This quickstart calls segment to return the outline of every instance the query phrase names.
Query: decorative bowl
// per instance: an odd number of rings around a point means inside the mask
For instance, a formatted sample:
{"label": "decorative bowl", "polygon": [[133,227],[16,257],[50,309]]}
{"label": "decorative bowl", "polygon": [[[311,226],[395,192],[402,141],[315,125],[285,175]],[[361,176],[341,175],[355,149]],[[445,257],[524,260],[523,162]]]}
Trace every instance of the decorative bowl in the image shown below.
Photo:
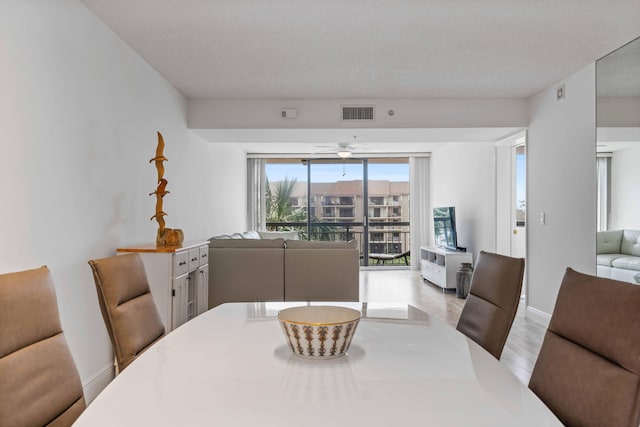
{"label": "decorative bowl", "polygon": [[337,306],[299,306],[278,311],[278,319],[290,348],[295,355],[312,359],[330,359],[344,355],[348,349],[362,314],[358,310]]}

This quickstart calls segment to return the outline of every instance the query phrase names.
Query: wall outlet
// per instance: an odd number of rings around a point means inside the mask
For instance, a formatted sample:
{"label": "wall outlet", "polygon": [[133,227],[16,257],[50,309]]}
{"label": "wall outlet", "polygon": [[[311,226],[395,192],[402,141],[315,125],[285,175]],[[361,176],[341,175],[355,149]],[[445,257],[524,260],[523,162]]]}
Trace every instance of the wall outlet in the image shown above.
{"label": "wall outlet", "polygon": [[545,225],[546,221],[546,213],[544,212],[542,212],[539,214],[539,218],[540,224]]}

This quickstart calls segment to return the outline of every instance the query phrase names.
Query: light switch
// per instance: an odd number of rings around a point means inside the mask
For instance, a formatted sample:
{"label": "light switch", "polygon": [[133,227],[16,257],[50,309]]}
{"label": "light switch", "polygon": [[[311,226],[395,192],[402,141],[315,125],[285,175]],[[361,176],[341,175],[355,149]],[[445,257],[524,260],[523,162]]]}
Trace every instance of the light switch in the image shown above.
{"label": "light switch", "polygon": [[544,212],[542,212],[539,214],[539,218],[540,224],[545,225],[546,221],[546,213]]}

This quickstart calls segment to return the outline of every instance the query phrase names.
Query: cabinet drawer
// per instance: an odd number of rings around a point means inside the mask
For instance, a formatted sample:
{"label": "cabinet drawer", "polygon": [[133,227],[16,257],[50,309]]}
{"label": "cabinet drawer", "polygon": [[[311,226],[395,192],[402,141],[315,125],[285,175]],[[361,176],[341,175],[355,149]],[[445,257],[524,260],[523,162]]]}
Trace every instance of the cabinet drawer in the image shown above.
{"label": "cabinet drawer", "polygon": [[200,259],[200,255],[199,248],[194,248],[196,249],[190,249],[188,252],[188,257],[189,271],[192,271],[196,269],[200,265],[199,261]]}
{"label": "cabinet drawer", "polygon": [[209,246],[207,245],[208,246],[203,246],[199,248],[200,262],[200,266],[204,265],[208,263],[208,258]]}
{"label": "cabinet drawer", "polygon": [[187,251],[175,253],[173,271],[174,277],[180,276],[188,272],[189,268],[189,254]]}

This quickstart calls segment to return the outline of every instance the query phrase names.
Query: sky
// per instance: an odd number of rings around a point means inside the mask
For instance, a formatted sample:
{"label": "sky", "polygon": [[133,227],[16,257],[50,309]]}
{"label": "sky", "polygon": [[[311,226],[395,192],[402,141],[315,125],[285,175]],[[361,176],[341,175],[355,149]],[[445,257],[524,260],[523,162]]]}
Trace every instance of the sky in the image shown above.
{"label": "sky", "polygon": [[[363,176],[363,165],[350,163],[320,164],[315,165],[311,163],[311,181],[327,183],[339,181],[361,180]],[[402,163],[400,164],[369,164],[369,180],[386,180],[396,182],[409,182],[409,163]],[[295,177],[300,182],[307,182],[307,167],[301,164],[271,164],[267,163],[266,168],[267,176],[270,182],[282,181],[286,177],[290,178]]]}

